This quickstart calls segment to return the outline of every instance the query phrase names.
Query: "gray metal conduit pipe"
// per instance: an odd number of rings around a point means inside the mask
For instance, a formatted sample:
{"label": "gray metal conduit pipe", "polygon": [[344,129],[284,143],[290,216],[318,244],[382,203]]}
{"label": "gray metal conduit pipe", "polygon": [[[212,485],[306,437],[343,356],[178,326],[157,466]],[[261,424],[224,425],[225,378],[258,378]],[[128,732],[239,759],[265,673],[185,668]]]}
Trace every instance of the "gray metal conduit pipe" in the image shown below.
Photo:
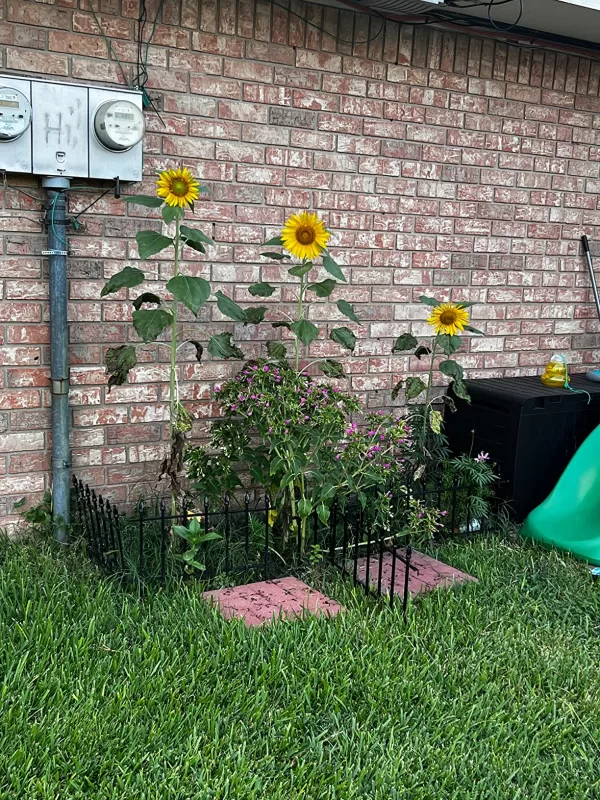
{"label": "gray metal conduit pipe", "polygon": [[51,417],[52,439],[52,504],[56,538],[58,542],[67,544],[68,540],[70,510],[69,388],[67,301],[67,268],[68,242],[66,208],[70,179],[56,176],[42,178],[42,185],[47,191],[48,248],[46,252],[49,265],[51,368],[51,394],[52,400]]}

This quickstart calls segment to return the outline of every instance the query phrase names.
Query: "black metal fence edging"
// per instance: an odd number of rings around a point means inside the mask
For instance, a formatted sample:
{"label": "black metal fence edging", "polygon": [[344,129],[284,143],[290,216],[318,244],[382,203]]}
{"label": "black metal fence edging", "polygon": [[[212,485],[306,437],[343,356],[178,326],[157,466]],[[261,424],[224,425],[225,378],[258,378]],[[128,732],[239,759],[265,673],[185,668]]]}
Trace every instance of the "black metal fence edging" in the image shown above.
{"label": "black metal fence edging", "polygon": [[[169,575],[169,554],[179,566],[178,575],[194,576],[208,583],[245,583],[252,580],[280,577],[293,571],[274,547],[270,499],[268,494],[253,503],[247,492],[236,508],[229,496],[225,496],[221,507],[213,509],[206,498],[199,510],[190,509],[184,502],[180,512],[174,515],[167,512],[164,500],[158,501],[153,510],[142,500],[137,504],[135,515],[121,515],[115,506],[74,476],[73,481],[75,532],[84,538],[90,558],[107,574],[120,577],[126,583],[138,581],[141,595],[148,584],[166,585]],[[401,598],[403,612],[406,616],[410,589],[410,573],[415,571],[410,542],[402,549],[393,534],[383,531],[374,533],[369,513],[358,504],[334,502],[327,525],[322,523],[316,513],[306,520],[306,537],[304,543],[298,533],[297,566],[306,555],[304,546],[312,545],[321,558],[339,569],[342,576],[351,575],[354,585],[361,586],[367,594],[379,598],[386,597],[392,608],[396,597]],[[206,552],[210,556],[201,570],[195,567],[186,573],[182,547],[184,540],[174,536],[172,530],[174,525],[188,526],[195,517],[204,535],[217,531],[221,532]],[[461,487],[455,483],[449,487],[407,492],[405,502],[408,510],[411,498],[433,499],[441,506],[443,493],[450,496],[449,516],[451,532],[455,534],[459,511],[457,499]],[[290,530],[299,532],[303,526],[300,517],[291,517]],[[405,566],[400,592],[396,585],[399,562]],[[468,498],[466,524],[460,532],[472,532]],[[272,550],[280,559],[270,557]],[[389,575],[383,573],[387,564]],[[370,574],[376,564],[375,575]]]}

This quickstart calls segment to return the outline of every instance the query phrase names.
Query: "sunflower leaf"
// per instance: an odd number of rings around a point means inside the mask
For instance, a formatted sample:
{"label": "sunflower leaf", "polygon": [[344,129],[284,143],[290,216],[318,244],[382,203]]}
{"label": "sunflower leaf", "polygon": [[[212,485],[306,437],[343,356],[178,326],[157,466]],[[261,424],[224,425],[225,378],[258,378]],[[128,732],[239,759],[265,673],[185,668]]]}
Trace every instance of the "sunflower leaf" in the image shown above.
{"label": "sunflower leaf", "polygon": [[392,390],[391,395],[392,400],[396,400],[402,387],[404,383],[404,379],[400,379],[395,385]]}
{"label": "sunflower leaf", "polygon": [[310,261],[291,267],[287,273],[295,277],[302,277],[308,273],[313,267],[313,263]]}
{"label": "sunflower leaf", "polygon": [[292,258],[288,254],[282,253],[268,252],[260,253],[261,257],[266,257],[275,260],[282,260]]}
{"label": "sunflower leaf", "polygon": [[245,319],[245,324],[258,324],[264,320],[265,314],[268,308],[264,307],[255,306],[244,309]]}
{"label": "sunflower leaf", "polygon": [[287,350],[285,346],[282,342],[274,341],[269,341],[267,344],[267,350],[270,357],[277,360],[284,360],[287,356]]}
{"label": "sunflower leaf", "polygon": [[327,253],[323,253],[322,257],[322,261],[324,269],[331,275],[338,280],[346,283],[347,280],[343,272],[339,266],[331,256]]}
{"label": "sunflower leaf", "polygon": [[421,378],[415,377],[409,377],[406,381],[406,399],[409,400],[414,399],[420,395],[427,387]]}
{"label": "sunflower leaf", "polygon": [[466,325],[465,328],[466,331],[479,335],[485,335],[483,332],[477,329],[470,325]]}
{"label": "sunflower leaf", "polygon": [[414,353],[415,357],[416,357],[420,360],[422,356],[425,356],[431,354],[431,349],[426,346],[422,345],[418,347],[417,347]]}
{"label": "sunflower leaf", "polygon": [[136,364],[136,348],[131,345],[124,345],[117,347],[108,349],[105,356],[106,371],[109,376],[108,382],[109,394],[112,387],[116,385],[121,385],[125,383],[128,377],[129,372]]}
{"label": "sunflower leaf", "polygon": [[132,288],[144,282],[145,278],[145,274],[137,268],[126,266],[120,271],[112,276],[103,287],[101,291],[101,297],[117,292],[122,288]]}
{"label": "sunflower leaf", "polygon": [[185,243],[194,242],[198,242],[209,245],[214,244],[214,241],[200,230],[193,229],[185,225],[181,225],[180,230],[181,236],[185,239]]}
{"label": "sunflower leaf", "polygon": [[208,343],[208,350],[211,355],[217,358],[222,358],[226,359],[233,358],[238,358],[242,359],[245,357],[243,352],[233,343],[232,334],[227,332],[222,332],[211,336]]}
{"label": "sunflower leaf", "polygon": [[442,398],[444,404],[448,406],[449,410],[454,414],[457,410],[456,404],[453,398],[448,395],[444,395]]}
{"label": "sunflower leaf", "polygon": [[167,290],[196,316],[197,316],[200,309],[207,301],[211,293],[211,288],[209,282],[202,278],[184,275],[180,274],[170,279],[166,285]]}
{"label": "sunflower leaf", "polygon": [[295,335],[305,346],[309,346],[318,336],[319,330],[313,323],[304,319],[302,319],[290,325],[290,329]]}
{"label": "sunflower leaf", "polygon": [[462,308],[466,309],[476,305],[476,302],[456,302],[455,304],[458,308]]}
{"label": "sunflower leaf", "polygon": [[343,365],[338,361],[331,359],[327,359],[324,361],[317,364],[325,376],[332,378],[345,378],[346,374]]}
{"label": "sunflower leaf", "polygon": [[290,323],[286,321],[276,321],[278,322],[271,323],[272,327],[276,329],[277,328],[285,328],[289,330],[291,330],[291,323]]}
{"label": "sunflower leaf", "polygon": [[203,345],[197,340],[186,340],[190,343],[195,347],[196,353],[196,360],[201,363],[203,355],[204,349]]}
{"label": "sunflower leaf", "polygon": [[261,283],[257,283],[252,285],[248,288],[248,292],[253,296],[265,297],[269,297],[276,291],[276,287],[275,287],[268,283],[265,282]]}
{"label": "sunflower leaf", "polygon": [[454,335],[442,334],[437,337],[437,342],[445,355],[450,356],[460,348],[462,344],[462,340],[460,336]]}
{"label": "sunflower leaf", "polygon": [[264,246],[283,246],[283,241],[281,237],[277,236],[272,238],[264,243]]}
{"label": "sunflower leaf", "polygon": [[206,251],[205,247],[202,243],[189,239],[182,239],[185,246],[190,248],[205,255]]}
{"label": "sunflower leaf", "polygon": [[467,389],[466,384],[462,379],[454,379],[450,385],[451,390],[455,396],[464,400],[468,403],[471,403],[471,398],[469,394]]}
{"label": "sunflower leaf", "polygon": [[132,195],[130,196],[125,196],[121,198],[124,202],[135,205],[139,205],[151,208],[157,208],[164,204],[164,199],[155,196],[145,195]]}
{"label": "sunflower leaf", "polygon": [[418,299],[420,303],[424,304],[431,307],[436,307],[442,304],[441,302],[434,298],[423,295],[421,295]]}
{"label": "sunflower leaf", "polygon": [[408,333],[404,333],[396,339],[392,348],[392,352],[401,352],[411,350],[418,345],[418,340],[412,334]]}
{"label": "sunflower leaf", "polygon": [[356,314],[353,305],[349,303],[343,299],[337,300],[337,307],[340,312],[349,319],[354,322],[360,324],[360,320]]}
{"label": "sunflower leaf", "polygon": [[173,238],[165,236],[154,231],[147,230],[145,231],[139,231],[136,235],[137,244],[140,258],[144,260],[160,252],[173,244]]}
{"label": "sunflower leaf", "polygon": [[462,366],[453,360],[449,359],[444,361],[439,364],[439,368],[440,372],[445,375],[454,379],[463,380],[463,370]]}
{"label": "sunflower leaf", "polygon": [[231,319],[237,321],[246,322],[246,315],[243,309],[236,303],[220,291],[216,291],[215,296],[217,301],[217,305],[220,312]]}
{"label": "sunflower leaf", "polygon": [[163,219],[166,224],[170,224],[176,219],[182,219],[184,214],[184,210],[176,206],[164,205],[161,211],[161,215]]}
{"label": "sunflower leaf", "polygon": [[318,297],[327,297],[331,294],[338,282],[333,279],[326,279],[316,283],[308,284],[307,289],[314,291]]}
{"label": "sunflower leaf", "polygon": [[331,329],[330,338],[335,342],[347,349],[353,351],[356,345],[356,336],[349,328],[345,327]]}
{"label": "sunflower leaf", "polygon": [[136,310],[139,310],[144,303],[148,303],[157,305],[161,305],[161,300],[159,296],[153,293],[149,292],[144,292],[135,299],[133,301],[133,305]]}
{"label": "sunflower leaf", "polygon": [[158,337],[172,322],[172,314],[165,310],[159,308],[157,309],[145,309],[133,311],[132,319],[135,330],[144,342],[148,342],[155,341]]}

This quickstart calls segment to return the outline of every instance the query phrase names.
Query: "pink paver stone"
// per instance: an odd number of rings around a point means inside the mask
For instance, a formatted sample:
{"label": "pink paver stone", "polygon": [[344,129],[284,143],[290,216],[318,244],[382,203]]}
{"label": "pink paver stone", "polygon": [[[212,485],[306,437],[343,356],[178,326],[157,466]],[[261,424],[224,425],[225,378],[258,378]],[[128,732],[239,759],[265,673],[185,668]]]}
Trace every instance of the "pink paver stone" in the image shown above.
{"label": "pink paver stone", "polygon": [[307,613],[318,615],[336,616],[344,608],[331,599],[294,577],[288,577],[271,581],[263,581],[235,587],[211,591],[204,593],[205,598],[219,607],[220,613],[227,619],[242,618],[247,626],[255,626],[275,621],[303,616]]}
{"label": "pink paver stone", "polygon": [[[411,597],[440,588],[447,588],[456,583],[463,583],[471,581],[477,582],[477,579],[459,570],[445,564],[429,556],[413,550],[412,553],[408,587]],[[381,581],[381,587],[382,593],[389,594],[391,583],[393,557],[391,553],[385,553],[382,558]],[[403,595],[406,566],[398,557],[396,561],[396,570],[394,584],[394,594]],[[379,578],[379,557],[371,555],[369,569],[370,585],[377,589]],[[357,577],[364,582],[367,574],[366,569],[367,561],[366,556],[358,559]],[[406,550],[398,548],[397,553],[404,556]]]}

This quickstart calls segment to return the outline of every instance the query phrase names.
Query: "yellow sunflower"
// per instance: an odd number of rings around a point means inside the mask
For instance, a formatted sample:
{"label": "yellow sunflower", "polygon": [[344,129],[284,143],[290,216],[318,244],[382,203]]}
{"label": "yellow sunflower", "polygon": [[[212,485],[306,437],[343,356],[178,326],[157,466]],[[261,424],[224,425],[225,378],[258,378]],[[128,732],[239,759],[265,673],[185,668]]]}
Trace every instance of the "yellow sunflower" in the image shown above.
{"label": "yellow sunflower", "polygon": [[435,307],[427,320],[428,324],[435,328],[436,334],[442,334],[455,335],[460,332],[464,331],[465,327],[469,322],[469,315],[467,310],[459,305],[455,305],[451,303],[444,303]]}
{"label": "yellow sunflower", "polygon": [[323,222],[315,213],[301,212],[296,215],[292,215],[286,222],[281,234],[284,248],[295,257],[303,259],[312,259],[318,257],[326,247],[331,234],[326,230]]}
{"label": "yellow sunflower", "polygon": [[187,168],[179,168],[164,171],[160,173],[157,182],[157,196],[164,198],[166,204],[170,206],[178,206],[182,208],[192,205],[194,201],[198,199],[199,195],[199,184]]}

